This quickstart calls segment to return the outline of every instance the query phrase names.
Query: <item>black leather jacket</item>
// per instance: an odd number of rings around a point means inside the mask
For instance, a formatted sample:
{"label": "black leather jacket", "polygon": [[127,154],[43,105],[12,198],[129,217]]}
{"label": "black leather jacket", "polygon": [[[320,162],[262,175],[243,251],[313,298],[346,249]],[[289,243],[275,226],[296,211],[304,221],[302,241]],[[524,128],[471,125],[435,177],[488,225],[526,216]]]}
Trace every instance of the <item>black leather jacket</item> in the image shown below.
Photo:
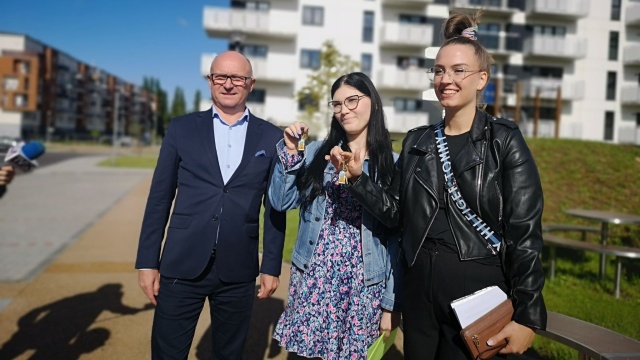
{"label": "black leather jacket", "polygon": [[[544,275],[539,256],[542,250],[541,218],[543,209],[543,196],[538,171],[532,156],[517,125],[510,121],[493,117],[481,111],[477,111],[470,133],[470,141],[452,161],[454,174],[464,199],[471,209],[495,231],[500,233],[503,242],[500,253],[503,267],[514,303],[515,311],[513,319],[520,324],[539,329],[546,329],[546,309],[541,292],[544,284]],[[441,166],[438,154],[433,126],[424,126],[409,131],[403,143],[403,149],[396,166],[392,183],[385,193],[365,173],[349,187],[350,191],[372,214],[389,227],[402,226],[402,248],[407,264],[412,266],[437,212],[439,204],[436,187],[442,185],[444,179],[439,179],[437,167]],[[446,193],[448,219],[461,259],[466,260],[494,256],[488,248],[487,243],[466,220]]]}

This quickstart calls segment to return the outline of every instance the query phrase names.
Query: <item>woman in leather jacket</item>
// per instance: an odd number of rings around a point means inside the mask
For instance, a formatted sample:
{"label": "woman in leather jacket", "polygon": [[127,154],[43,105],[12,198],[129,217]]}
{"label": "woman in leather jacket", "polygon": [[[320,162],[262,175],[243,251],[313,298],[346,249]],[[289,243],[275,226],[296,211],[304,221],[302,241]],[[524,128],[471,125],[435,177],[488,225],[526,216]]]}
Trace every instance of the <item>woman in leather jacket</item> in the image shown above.
{"label": "woman in leather jacket", "polygon": [[[539,256],[542,249],[541,222],[543,195],[536,165],[519,129],[513,122],[496,118],[477,108],[481,92],[489,81],[491,57],[476,40],[478,12],[474,17],[460,13],[453,13],[443,26],[445,41],[439,51],[429,75],[440,103],[444,109],[442,125],[424,126],[408,131],[391,185],[384,191],[359,170],[362,156],[335,147],[330,158],[335,165],[346,160],[350,193],[386,226],[402,226],[401,246],[407,266],[404,277],[403,311],[404,353],[406,359],[468,359],[470,355],[459,334],[461,328],[450,305],[451,301],[492,285],[498,286],[513,300],[514,314],[511,321],[499,333],[488,340],[487,345],[497,344],[504,338],[508,343],[499,353],[521,353],[530,347],[537,329],[546,329],[546,310],[542,294],[544,275]],[[490,231],[495,232],[497,245],[488,241]],[[478,226],[478,218],[483,220],[489,227]]]}
{"label": "woman in leather jacket", "polygon": [[332,164],[328,160],[329,151],[337,144],[350,151],[360,150],[369,156],[360,169],[375,179],[378,184],[386,188],[391,181],[394,161],[389,133],[385,126],[381,100],[371,80],[364,73],[352,73],[339,77],[332,86],[329,106],[333,113],[330,131],[325,140],[300,146],[309,131],[303,122],[295,122],[284,130],[284,138],[277,146],[281,161],[277,163],[269,189],[269,198],[273,207],[281,212],[300,207],[298,233],[292,256],[291,276],[287,306],[274,331],[274,338],[289,351],[305,357],[319,357],[325,359],[364,359],[367,355],[367,349],[381,334],[398,326],[400,316],[399,285],[395,280],[401,273],[398,237],[381,237],[385,228],[347,192]]}

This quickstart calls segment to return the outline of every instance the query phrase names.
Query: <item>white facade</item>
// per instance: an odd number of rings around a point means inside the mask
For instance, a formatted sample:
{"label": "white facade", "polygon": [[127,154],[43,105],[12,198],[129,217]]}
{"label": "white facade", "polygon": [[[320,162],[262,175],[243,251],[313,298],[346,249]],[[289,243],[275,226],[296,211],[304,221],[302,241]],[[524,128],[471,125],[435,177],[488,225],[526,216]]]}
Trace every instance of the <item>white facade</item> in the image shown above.
{"label": "white facade", "polygon": [[[512,117],[518,98],[521,109],[521,126],[527,135],[533,135],[534,114],[538,113],[537,136],[553,137],[556,130],[555,112],[560,111],[558,137],[640,144],[640,1],[623,1],[621,7],[615,8],[616,0],[269,0],[259,1],[234,1],[234,8],[205,7],[203,15],[204,30],[209,36],[229,39],[230,47],[238,47],[251,59],[257,81],[255,88],[265,94],[247,105],[254,113],[280,126],[287,126],[301,115],[294,94],[306,84],[310,68],[304,66],[308,51],[319,51],[324,40],[332,40],[340,52],[363,64],[364,56],[371,56],[371,68],[361,70],[368,73],[382,96],[389,129],[401,134],[414,127],[439,121],[439,104],[423,100],[423,93],[432,87],[424,72],[433,62],[425,57],[425,49],[441,44],[441,24],[452,9],[484,9],[479,37],[495,58],[492,78],[503,85],[497,93],[504,117]],[[365,13],[373,16],[372,40],[365,42]],[[213,55],[202,56],[202,73],[207,74]],[[540,106],[535,106],[538,92]],[[561,89],[559,102],[557,89]]]}

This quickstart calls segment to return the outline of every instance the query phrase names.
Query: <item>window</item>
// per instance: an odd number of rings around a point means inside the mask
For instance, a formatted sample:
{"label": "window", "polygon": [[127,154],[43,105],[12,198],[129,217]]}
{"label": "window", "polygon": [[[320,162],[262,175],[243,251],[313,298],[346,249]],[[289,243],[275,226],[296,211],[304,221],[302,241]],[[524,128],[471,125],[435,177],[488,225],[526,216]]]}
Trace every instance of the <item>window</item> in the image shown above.
{"label": "window", "polygon": [[609,71],[607,74],[606,100],[615,100],[616,94],[616,72]]}
{"label": "window", "polygon": [[19,80],[15,77],[5,77],[3,82],[4,82],[3,86],[4,90],[9,91],[17,91],[19,86]]}
{"label": "window", "polygon": [[605,114],[604,135],[604,140],[613,140],[614,118],[614,112],[612,111],[606,111]]}
{"label": "window", "polygon": [[542,25],[534,25],[533,24],[532,29],[534,35],[547,35],[551,36],[564,37],[566,33],[566,28],[562,26]]}
{"label": "window", "polygon": [[246,102],[253,103],[259,103],[264,104],[265,102],[266,94],[266,90],[262,89],[258,89],[254,88],[252,92],[249,93],[247,97]]}
{"label": "window", "polygon": [[[554,107],[548,107],[543,106],[539,107],[539,118],[541,119],[550,120],[555,119],[556,112],[556,108]],[[529,119],[533,119],[535,114],[535,108],[531,106],[523,106],[522,109]]]}
{"label": "window", "polygon": [[239,47],[238,51],[239,51],[243,54],[248,57],[255,57],[266,58],[267,56],[268,51],[268,47],[265,45],[245,44],[241,44]]}
{"label": "window", "polygon": [[374,36],[374,12],[370,11],[365,11],[363,17],[363,27],[362,42],[369,43],[373,42]]}
{"label": "window", "polygon": [[320,67],[320,51],[316,50],[302,49],[300,59],[300,68],[317,69]]}
{"label": "window", "polygon": [[490,23],[486,24],[478,24],[478,41],[488,49],[499,49],[499,41],[500,25],[496,23]]}
{"label": "window", "polygon": [[323,26],[324,18],[324,11],[323,7],[311,6],[303,6],[303,11],[302,24],[304,25]]}
{"label": "window", "polygon": [[270,3],[267,1],[250,1],[232,0],[231,3],[231,8],[237,8],[251,10],[264,11],[268,11],[270,7]]}
{"label": "window", "polygon": [[397,67],[403,69],[416,68],[420,68],[427,69],[427,59],[421,57],[411,56],[398,56],[396,61]]}
{"label": "window", "polygon": [[422,15],[410,14],[399,14],[399,22],[402,23],[422,24],[426,24],[427,22],[427,17]]}
{"label": "window", "polygon": [[609,36],[609,50],[608,59],[611,60],[617,61],[618,59],[619,36],[619,32],[615,31],[610,31]]}
{"label": "window", "polygon": [[427,107],[423,101],[419,99],[411,98],[395,98],[394,101],[394,107],[395,111],[400,112],[425,112]]}
{"label": "window", "polygon": [[611,5],[611,18],[609,19],[618,21],[620,20],[621,8],[621,0],[612,0]]}
{"label": "window", "polygon": [[365,53],[361,54],[361,72],[365,73],[366,74],[370,77],[371,77],[372,67],[372,54],[368,53]]}

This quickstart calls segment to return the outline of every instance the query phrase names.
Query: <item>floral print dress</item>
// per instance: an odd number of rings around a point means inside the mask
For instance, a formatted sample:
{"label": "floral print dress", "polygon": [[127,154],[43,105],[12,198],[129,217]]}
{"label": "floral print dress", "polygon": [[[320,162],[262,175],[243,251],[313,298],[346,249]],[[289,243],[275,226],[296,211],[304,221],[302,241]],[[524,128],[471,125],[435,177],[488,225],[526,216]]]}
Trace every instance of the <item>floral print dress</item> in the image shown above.
{"label": "floral print dress", "polygon": [[384,284],[380,283],[369,287],[365,286],[361,238],[362,208],[343,186],[337,184],[337,174],[327,192],[324,221],[316,247],[307,271],[302,271],[295,266],[291,267],[288,303],[276,326],[273,337],[289,351],[305,357],[319,357],[325,359],[366,359],[368,347],[379,337],[379,325],[381,317],[381,300]]}

